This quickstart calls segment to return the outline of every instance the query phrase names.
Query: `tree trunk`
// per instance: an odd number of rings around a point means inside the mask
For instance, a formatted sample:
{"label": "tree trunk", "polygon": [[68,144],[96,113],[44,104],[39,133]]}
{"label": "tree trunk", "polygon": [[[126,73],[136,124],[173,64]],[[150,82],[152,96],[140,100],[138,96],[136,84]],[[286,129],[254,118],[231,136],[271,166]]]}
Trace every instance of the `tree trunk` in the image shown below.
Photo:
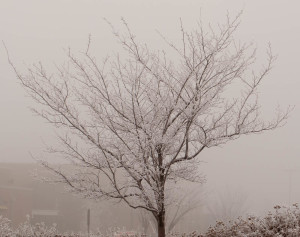
{"label": "tree trunk", "polygon": [[159,212],[157,218],[157,222],[158,226],[157,231],[158,229],[158,237],[165,237],[165,199],[164,195],[165,189],[164,191],[165,179],[165,169],[163,166],[163,159],[162,148],[162,144],[158,144],[156,148],[158,156],[159,174],[159,187],[158,185],[159,191],[159,195],[158,202]]}
{"label": "tree trunk", "polygon": [[157,231],[158,229],[158,237],[165,237],[166,233],[165,232],[165,215],[164,210],[163,212],[159,214],[157,221],[158,226]]}

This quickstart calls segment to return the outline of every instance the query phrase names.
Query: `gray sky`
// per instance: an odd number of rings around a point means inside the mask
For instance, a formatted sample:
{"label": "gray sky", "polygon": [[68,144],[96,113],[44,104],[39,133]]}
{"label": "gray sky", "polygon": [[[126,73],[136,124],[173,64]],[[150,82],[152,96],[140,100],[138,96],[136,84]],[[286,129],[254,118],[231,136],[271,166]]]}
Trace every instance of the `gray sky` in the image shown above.
{"label": "gray sky", "polygon": [[[236,35],[238,39],[256,42],[262,63],[267,42],[271,41],[273,50],[279,57],[272,72],[261,88],[261,102],[266,118],[270,117],[278,103],[284,108],[289,105],[296,105],[286,126],[277,130],[259,136],[255,135],[243,137],[220,148],[204,152],[202,170],[206,174],[210,187],[221,190],[227,187],[233,190],[239,189],[248,195],[253,211],[266,207],[271,208],[274,203],[282,204],[288,202],[288,174],[285,170],[291,168],[299,170],[292,175],[292,202],[300,202],[300,151],[298,133],[300,129],[299,93],[300,85],[299,77],[300,73],[299,59],[300,51],[300,4],[299,0],[254,0],[250,1],[236,0],[124,0],[116,1],[87,0],[0,0],[0,39],[5,42],[17,67],[23,70],[26,65],[40,60],[51,65],[52,62],[62,62],[64,58],[63,48],[72,47],[75,51],[84,50],[88,36],[92,33],[95,55],[101,58],[114,48],[110,29],[103,20],[103,16],[113,23],[116,27],[120,26],[120,18],[124,17],[140,40],[160,47],[159,35],[155,32],[158,30],[171,39],[177,40],[180,36],[179,17],[188,28],[194,28],[201,11],[203,23],[218,23],[224,20],[227,10],[233,15],[243,9],[242,23]],[[52,128],[41,119],[32,115],[28,108],[32,102],[26,95],[8,64],[4,48],[0,46],[0,127],[0,162],[32,162],[29,152],[40,154],[44,148],[42,140],[47,141],[53,140]]]}

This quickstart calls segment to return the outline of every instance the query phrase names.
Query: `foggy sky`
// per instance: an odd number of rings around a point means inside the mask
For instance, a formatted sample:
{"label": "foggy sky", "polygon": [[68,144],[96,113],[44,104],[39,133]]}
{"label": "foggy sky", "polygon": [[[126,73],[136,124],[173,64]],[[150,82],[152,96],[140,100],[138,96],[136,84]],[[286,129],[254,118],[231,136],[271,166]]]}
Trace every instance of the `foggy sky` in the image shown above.
{"label": "foggy sky", "polygon": [[[222,23],[228,11],[233,16],[243,9],[242,22],[235,38],[243,41],[254,41],[258,48],[258,61],[263,63],[266,46],[271,42],[274,53],[279,55],[274,68],[260,89],[262,109],[265,118],[270,118],[278,103],[283,109],[290,105],[296,105],[285,127],[260,135],[245,136],[222,147],[205,151],[202,155],[203,165],[199,168],[207,177],[207,184],[211,190],[221,191],[227,188],[233,192],[247,193],[251,207],[250,211],[257,212],[263,208],[270,208],[275,204],[283,204],[288,202],[289,184],[289,173],[285,170],[292,169],[298,170],[292,173],[291,202],[300,202],[300,151],[298,134],[300,130],[299,92],[300,86],[300,42],[300,18],[299,14],[300,4],[299,0],[254,0],[250,1],[234,0],[132,0],[113,1],[93,0],[0,0],[0,40],[4,41],[15,64],[21,71],[34,62],[42,61],[51,66],[53,62],[61,62],[65,60],[63,49],[70,47],[75,51],[84,51],[88,38],[88,34],[92,35],[94,53],[99,59],[114,49],[113,37],[110,29],[103,19],[104,16],[118,28],[120,24],[120,18],[124,17],[140,41],[160,46],[161,41],[156,29],[172,40],[180,39],[180,29],[179,18],[181,17],[187,29],[195,28],[201,12],[203,22]],[[33,116],[29,109],[32,103],[20,85],[7,61],[5,49],[0,45],[0,128],[0,162],[32,162],[30,152],[36,155],[42,154],[44,147],[43,142],[54,141],[53,129],[40,118]]]}

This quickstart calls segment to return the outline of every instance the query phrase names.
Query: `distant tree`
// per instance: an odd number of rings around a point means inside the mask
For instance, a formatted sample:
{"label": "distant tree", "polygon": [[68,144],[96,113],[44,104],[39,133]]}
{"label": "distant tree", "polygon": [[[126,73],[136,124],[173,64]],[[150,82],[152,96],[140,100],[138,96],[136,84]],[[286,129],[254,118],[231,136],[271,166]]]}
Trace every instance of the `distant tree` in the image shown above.
{"label": "distant tree", "polygon": [[240,217],[243,217],[247,212],[247,195],[240,191],[231,192],[233,191],[228,191],[221,193],[215,197],[215,200],[211,201],[211,198],[206,205],[212,220],[213,220],[214,224],[219,221],[221,221],[224,223],[228,223]]}
{"label": "distant tree", "polygon": [[170,205],[170,198],[165,195],[168,189],[176,188],[176,182],[182,179],[194,182],[203,180],[198,173],[199,156],[205,149],[215,147],[238,138],[242,135],[256,133],[274,129],[283,124],[289,113],[289,109],[285,112],[279,111],[272,121],[264,122],[260,115],[257,89],[271,69],[275,59],[269,46],[267,53],[267,63],[259,72],[255,73],[252,66],[255,61],[255,49],[249,44],[242,44],[234,40],[233,35],[239,24],[240,14],[232,20],[228,16],[225,23],[214,29],[204,30],[201,22],[196,30],[188,32],[181,26],[182,46],[177,46],[163,37],[164,41],[178,56],[170,58],[165,51],[151,51],[147,45],[139,43],[124,20],[125,34],[112,31],[126,54],[108,58],[101,63],[91,54],[89,41],[86,52],[77,57],[70,51],[66,54],[70,63],[58,67],[56,73],[48,74],[41,63],[30,67],[27,74],[19,73],[15,66],[11,63],[19,80],[30,96],[39,104],[32,110],[62,132],[57,136],[63,146],[50,150],[61,154],[74,166],[73,170],[60,168],[43,160],[42,164],[57,175],[57,181],[66,183],[72,192],[77,193],[87,198],[97,199],[108,198],[122,200],[133,208],[140,208],[151,212],[157,223],[158,237],[164,237],[166,232],[165,227],[166,206]]}
{"label": "distant tree", "polygon": [[185,192],[177,202],[171,206],[170,210],[166,213],[167,220],[167,232],[171,232],[178,223],[184,219],[184,218],[187,214],[203,205],[203,200],[204,194],[203,190],[191,190],[193,191]]}
{"label": "distant tree", "polygon": [[[166,208],[166,230],[169,234],[178,223],[184,219],[189,213],[204,205],[204,197],[206,197],[202,184],[201,187],[197,186],[196,189],[190,190],[185,189],[186,191],[178,194],[173,192],[165,194],[169,197],[173,197],[174,201]],[[141,209],[140,216],[140,222],[146,234],[148,230],[157,231],[155,218],[146,211]],[[181,187],[180,191],[183,191]]]}

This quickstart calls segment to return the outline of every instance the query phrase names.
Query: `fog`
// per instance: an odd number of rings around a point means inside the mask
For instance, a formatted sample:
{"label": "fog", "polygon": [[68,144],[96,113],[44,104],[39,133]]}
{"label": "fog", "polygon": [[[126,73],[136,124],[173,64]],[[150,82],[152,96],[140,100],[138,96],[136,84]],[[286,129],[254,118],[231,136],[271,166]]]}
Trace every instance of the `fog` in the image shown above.
{"label": "fog", "polygon": [[[300,2],[295,0],[286,1],[272,0],[258,1],[222,0],[188,0],[184,1],[176,0],[138,0],[116,1],[90,0],[51,0],[46,1],[32,0],[0,0],[0,38],[5,43],[11,58],[19,69],[24,71],[27,65],[40,61],[52,68],[54,62],[58,64],[66,60],[64,50],[70,47],[75,51],[85,51],[89,33],[92,37],[94,54],[100,59],[117,48],[111,30],[104,18],[111,22],[117,29],[121,28],[121,17],[125,18],[140,42],[145,42],[154,47],[164,47],[157,31],[176,42],[180,39],[180,18],[187,29],[196,28],[200,15],[204,24],[210,23],[215,24],[224,22],[227,12],[233,16],[243,10],[240,26],[235,36],[242,41],[253,41],[258,49],[258,62],[264,64],[266,46],[271,42],[273,53],[279,56],[274,67],[260,89],[260,99],[264,118],[271,118],[278,104],[283,109],[290,105],[295,107],[284,127],[258,135],[244,136],[221,147],[209,149],[200,154],[201,164],[198,171],[206,175],[207,181],[203,188],[210,202],[225,195],[230,202],[235,202],[229,197],[238,196],[245,197],[245,212],[261,215],[272,209],[275,204],[288,205],[300,201],[300,151],[298,133],[300,129],[299,93],[300,83],[299,77],[300,73],[299,61],[300,49],[300,18],[299,14]],[[0,163],[30,163],[35,162],[32,156],[44,156],[45,145],[56,141],[53,128],[42,119],[32,114],[29,108],[34,104],[20,85],[8,61],[5,49],[1,44],[0,51],[0,122],[1,126],[0,139]]]}

